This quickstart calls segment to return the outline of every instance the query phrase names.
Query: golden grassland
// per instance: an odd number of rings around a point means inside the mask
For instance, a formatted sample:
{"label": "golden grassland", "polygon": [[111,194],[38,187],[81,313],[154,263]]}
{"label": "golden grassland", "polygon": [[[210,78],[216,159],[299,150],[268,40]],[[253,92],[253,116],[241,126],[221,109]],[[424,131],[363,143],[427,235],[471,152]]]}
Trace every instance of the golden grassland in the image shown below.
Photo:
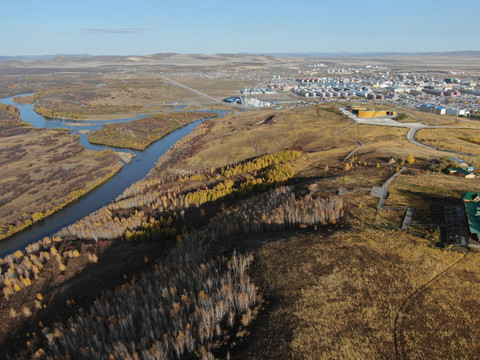
{"label": "golden grassland", "polygon": [[[234,114],[225,118],[209,121],[199,127],[198,131],[203,133],[187,151],[188,157],[171,165],[166,171],[170,173],[180,173],[186,169],[194,170],[222,166],[247,158],[287,148],[303,151],[304,155],[295,165],[298,176],[313,176],[328,166],[332,170],[336,168],[343,169],[345,165],[343,161],[344,157],[359,145],[359,139],[365,145],[355,153],[355,159],[359,163],[374,167],[377,163],[384,164],[392,155],[400,161],[412,154],[417,158],[429,159],[442,157],[449,154],[421,148],[406,140],[407,129],[403,128],[368,125],[357,125],[344,116],[339,116],[331,106],[315,106],[301,109],[263,110]],[[367,175],[363,177],[367,183],[371,183],[371,176]]]}
{"label": "golden grassland", "polygon": [[459,199],[464,191],[470,191],[478,186],[477,181],[443,173],[444,172],[431,172],[423,170],[410,170],[400,176],[397,181],[393,182],[389,188],[391,193],[389,199],[392,203],[400,205],[407,205],[409,201],[415,198],[420,198],[429,203],[433,198],[442,199]]}
{"label": "golden grassland", "polygon": [[108,124],[104,125],[101,129],[88,134],[88,141],[95,144],[100,144],[110,146],[143,150],[151,144],[173,131],[191,122],[205,118],[212,118],[218,115],[215,113],[199,113],[180,112],[169,114],[158,114],[154,116],[131,121],[126,123]]}
{"label": "golden grassland", "polygon": [[122,166],[118,156],[112,151],[97,152],[86,149],[78,143],[78,139],[64,131],[26,128],[25,131],[1,138],[0,147],[0,160],[2,176],[0,183],[0,239],[8,236],[55,212],[105,181],[119,171]]}
{"label": "golden grassland", "polygon": [[50,88],[38,94],[40,99],[35,105],[35,111],[47,117],[66,118],[74,120],[85,119],[103,119],[117,113],[128,114],[132,117],[144,113],[157,112],[161,110],[161,106],[180,98],[188,96],[187,90],[167,84],[151,78],[141,78],[139,79],[105,79],[105,86],[98,87],[90,85],[74,85],[63,88]]}
{"label": "golden grassland", "polygon": [[[231,109],[228,105],[218,104],[200,95],[178,86],[170,84],[166,81],[150,74],[141,74],[137,76],[123,76],[117,75],[106,78],[96,78],[92,80],[76,83],[71,83],[64,79],[59,79],[58,84],[37,91],[32,95],[14,99],[20,103],[35,103],[35,111],[48,118],[64,118],[74,120],[106,120],[114,118],[125,118],[132,117],[142,114],[152,114],[173,109],[181,104],[204,109],[206,105],[210,107]],[[249,85],[249,82],[241,81],[218,80],[188,77],[179,77],[178,81],[199,91],[221,100],[243,87]]]}
{"label": "golden grassland", "polygon": [[480,122],[477,127],[479,129],[422,129],[417,132],[416,139],[421,142],[439,149],[443,149],[458,152],[462,152],[480,156]]}
{"label": "golden grassland", "polygon": [[[253,326],[245,344],[233,358],[238,359],[278,358],[283,359],[324,359],[341,358],[346,359],[395,358],[394,328],[397,315],[404,301],[420,287],[460,258],[463,254],[453,251],[442,251],[429,247],[429,241],[401,231],[384,228],[377,223],[375,205],[363,196],[351,196],[348,200],[348,219],[343,227],[317,231],[313,229],[293,234],[272,235],[245,239],[249,246],[257,247],[251,272],[253,280],[261,289],[265,301],[264,308]],[[442,278],[443,284],[429,286],[412,304],[403,309],[397,327],[397,344],[402,358],[426,358],[433,352],[436,358],[450,357],[457,350],[466,358],[476,357],[479,335],[473,330],[478,324],[477,309],[480,302],[474,293],[480,284],[479,274],[474,263],[480,259],[480,253],[471,252],[469,266],[453,267]],[[456,331],[436,331],[437,327],[445,328],[443,315],[447,311],[447,321]],[[453,349],[449,349],[450,335],[456,338]],[[425,296],[428,308],[423,308],[420,301]],[[458,304],[453,305],[458,299],[466,299]],[[456,321],[457,316],[467,322]]]}
{"label": "golden grassland", "polygon": [[406,160],[409,154],[412,154],[416,157],[430,158],[441,155],[440,153],[419,147],[409,142],[406,138],[408,129],[404,128],[379,126],[373,125],[359,125],[355,124],[337,135],[342,136],[349,136],[361,140],[365,145],[357,152],[357,156],[362,157],[366,157],[380,161],[386,161],[390,156],[394,156],[397,160]]}
{"label": "golden grassland", "polygon": [[[313,108],[309,108],[302,111],[279,110],[281,111],[263,110],[235,114],[223,119],[211,120],[198,130],[204,129],[207,133],[195,142],[193,151],[186,160],[175,165],[168,171],[172,172],[179,171],[184,167],[192,170],[222,166],[248,158],[289,148],[306,152],[309,156],[311,152],[324,154],[325,161],[328,157],[335,162],[337,156],[333,157],[330,155],[347,153],[357,145],[356,141],[331,135],[334,130],[349,125],[349,121],[329,112]],[[302,165],[300,159],[300,167],[308,167],[312,164],[308,161]],[[342,166],[340,162],[336,162],[337,166]]]}

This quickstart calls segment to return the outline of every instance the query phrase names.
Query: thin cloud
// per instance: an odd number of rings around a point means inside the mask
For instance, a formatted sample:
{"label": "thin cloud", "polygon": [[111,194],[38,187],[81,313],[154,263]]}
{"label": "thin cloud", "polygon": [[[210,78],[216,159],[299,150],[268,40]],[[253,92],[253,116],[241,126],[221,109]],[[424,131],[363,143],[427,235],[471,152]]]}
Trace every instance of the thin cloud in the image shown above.
{"label": "thin cloud", "polygon": [[85,31],[92,32],[100,33],[119,34],[140,33],[138,32],[152,31],[156,29],[154,28],[87,28],[89,29],[85,29]]}

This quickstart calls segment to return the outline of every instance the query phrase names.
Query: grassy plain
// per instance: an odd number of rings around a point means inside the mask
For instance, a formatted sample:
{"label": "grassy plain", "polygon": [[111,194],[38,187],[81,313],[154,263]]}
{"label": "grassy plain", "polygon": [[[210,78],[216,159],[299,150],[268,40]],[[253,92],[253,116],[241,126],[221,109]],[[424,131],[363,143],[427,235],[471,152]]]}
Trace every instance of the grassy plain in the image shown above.
{"label": "grassy plain", "polygon": [[[192,171],[205,168],[218,167],[256,156],[288,148],[305,152],[307,157],[314,156],[322,156],[324,162],[314,164],[320,167],[325,166],[328,158],[331,166],[342,166],[340,158],[358,145],[355,140],[331,135],[335,130],[350,124],[349,120],[341,118],[331,112],[320,109],[309,108],[302,110],[282,110],[278,111],[262,110],[234,114],[224,119],[209,121],[201,126],[199,131],[206,134],[193,143],[188,153],[188,157],[166,170],[172,173],[181,172],[185,169]],[[313,164],[305,162],[299,165],[302,169],[306,170]]]}
{"label": "grassy plain", "polygon": [[[22,99],[16,98],[18,102],[35,103],[35,111],[47,117],[54,118],[64,118],[74,120],[107,120],[115,118],[126,118],[133,117],[143,114],[153,114],[163,111],[173,110],[180,105],[187,105],[186,110],[203,110],[207,108],[224,109],[232,109],[228,105],[215,102],[189,90],[169,83],[158,76],[149,72],[129,73],[108,71],[108,75],[91,73],[87,76],[82,75],[81,80],[73,81],[77,75],[65,76],[57,76],[57,83],[45,80],[45,87],[41,88],[33,87],[29,89],[25,88],[25,92],[34,91],[33,95],[27,96]],[[177,80],[197,90],[220,100],[231,95],[243,87],[254,84],[248,81],[211,79],[199,77],[182,77]],[[17,87],[8,83],[12,91],[22,91]],[[41,75],[35,75],[36,80]]]}
{"label": "grassy plain", "polygon": [[[346,359],[395,358],[394,328],[395,318],[403,301],[420,286],[462,256],[454,252],[447,253],[430,248],[427,241],[394,230],[380,229],[362,224],[363,220],[350,217],[344,228],[332,228],[327,230],[299,232],[292,234],[272,235],[246,239],[247,243],[258,248],[251,272],[256,285],[260,287],[265,301],[264,307],[251,329],[250,336],[245,339],[245,347],[239,347],[234,359],[321,359],[342,358]],[[441,354],[438,344],[443,337],[438,334],[438,342],[425,341],[422,349],[416,349],[426,355],[435,348]],[[457,333],[459,337],[469,336],[470,327],[457,325]],[[442,319],[430,317],[432,331]],[[450,272],[446,278],[452,283],[460,281],[461,277],[451,277]],[[440,295],[452,299],[452,294],[445,291]],[[462,353],[473,355],[476,351],[472,348]],[[404,352],[402,358],[412,358],[410,352]],[[410,319],[414,328],[418,320]],[[469,316],[475,316],[473,308]],[[404,326],[401,322],[400,334]],[[418,308],[419,315],[424,312]]]}
{"label": "grassy plain", "polygon": [[[359,145],[359,140],[365,144],[354,154],[359,163],[373,167],[378,163],[384,165],[392,155],[400,162],[412,154],[417,158],[430,159],[445,156],[442,152],[420,148],[406,140],[407,128],[402,128],[355,124],[349,118],[336,114],[336,107],[328,105],[310,107],[276,110],[260,110],[243,113],[237,113],[227,118],[210,121],[200,126],[199,132],[203,134],[192,145],[186,144],[185,151],[188,157],[180,159],[164,171],[171,173],[181,173],[188,169],[192,171],[204,168],[223,166],[247,158],[287,148],[303,151],[305,155],[296,164],[298,176],[315,176],[328,165],[331,170],[344,168],[343,158]],[[371,180],[372,175],[362,176]],[[383,170],[384,175],[391,170]]]}

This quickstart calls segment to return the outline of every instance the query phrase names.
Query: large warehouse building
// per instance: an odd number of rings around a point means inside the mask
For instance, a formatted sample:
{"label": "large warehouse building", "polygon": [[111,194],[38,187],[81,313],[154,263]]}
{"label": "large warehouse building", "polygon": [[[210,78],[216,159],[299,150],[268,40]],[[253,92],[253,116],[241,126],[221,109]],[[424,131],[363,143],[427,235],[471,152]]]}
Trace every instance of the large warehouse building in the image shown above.
{"label": "large warehouse building", "polygon": [[361,107],[350,107],[348,110],[353,114],[361,118],[372,118],[384,116],[390,116],[392,117],[397,115],[396,111],[390,110],[379,110],[369,109]]}

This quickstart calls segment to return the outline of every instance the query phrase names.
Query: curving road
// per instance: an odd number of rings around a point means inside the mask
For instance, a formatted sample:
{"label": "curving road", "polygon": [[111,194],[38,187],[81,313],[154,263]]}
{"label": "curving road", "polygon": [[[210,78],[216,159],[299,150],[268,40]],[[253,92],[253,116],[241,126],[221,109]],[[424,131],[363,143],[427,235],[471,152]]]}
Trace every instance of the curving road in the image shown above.
{"label": "curving road", "polygon": [[450,126],[431,126],[419,123],[401,123],[389,117],[380,117],[372,119],[366,119],[360,118],[354,115],[347,110],[343,108],[339,108],[340,111],[354,121],[359,124],[374,125],[382,126],[399,127],[408,128],[409,130],[406,137],[408,141],[418,146],[432,150],[447,152],[465,155],[475,155],[463,152],[459,152],[451,150],[441,149],[437,148],[424,144],[420,142],[415,139],[415,135],[418,130],[425,129],[441,129],[445,128],[458,129],[465,129],[480,130],[480,127]]}

